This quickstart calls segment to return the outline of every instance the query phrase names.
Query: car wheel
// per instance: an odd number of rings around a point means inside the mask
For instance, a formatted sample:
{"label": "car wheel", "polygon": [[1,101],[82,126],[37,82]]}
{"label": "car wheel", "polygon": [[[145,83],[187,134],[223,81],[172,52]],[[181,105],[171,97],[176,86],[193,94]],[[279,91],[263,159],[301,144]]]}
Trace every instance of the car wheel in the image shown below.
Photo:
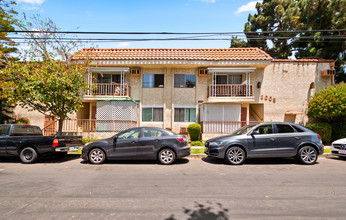
{"label": "car wheel", "polygon": [[161,150],[158,155],[158,158],[161,164],[167,165],[172,164],[175,160],[175,156],[176,158],[174,151],[170,149],[166,148],[162,150]]}
{"label": "car wheel", "polygon": [[23,149],[22,150],[20,153],[20,158],[22,162],[26,164],[30,163],[34,163],[38,159],[38,155],[36,151],[36,150],[31,147],[27,147]]}
{"label": "car wheel", "polygon": [[225,156],[226,161],[230,164],[235,165],[239,165],[243,164],[246,158],[246,156],[245,152],[242,148],[238,147],[232,147],[228,149]]}
{"label": "car wheel", "polygon": [[300,162],[304,164],[311,165],[315,163],[316,163],[318,156],[317,152],[315,148],[311,146],[304,146],[299,150],[298,155],[297,155]]}
{"label": "car wheel", "polygon": [[88,158],[91,163],[94,164],[101,164],[105,161],[106,157],[106,156],[103,150],[102,150],[98,148],[96,148],[92,149],[89,153],[89,158]]}

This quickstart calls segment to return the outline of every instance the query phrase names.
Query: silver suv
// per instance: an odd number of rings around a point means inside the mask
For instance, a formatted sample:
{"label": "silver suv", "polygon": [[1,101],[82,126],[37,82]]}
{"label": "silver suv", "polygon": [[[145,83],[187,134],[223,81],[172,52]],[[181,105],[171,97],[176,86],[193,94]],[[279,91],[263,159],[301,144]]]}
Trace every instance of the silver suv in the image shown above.
{"label": "silver suv", "polygon": [[246,158],[282,157],[296,157],[302,164],[312,164],[316,163],[318,156],[324,153],[324,147],[320,136],[303,126],[291,123],[279,122],[272,122],[268,123],[263,123],[256,125],[249,125],[239,129],[230,135],[213,138],[208,140],[205,144],[205,153],[210,157],[225,159],[229,163],[235,165],[243,164]]}

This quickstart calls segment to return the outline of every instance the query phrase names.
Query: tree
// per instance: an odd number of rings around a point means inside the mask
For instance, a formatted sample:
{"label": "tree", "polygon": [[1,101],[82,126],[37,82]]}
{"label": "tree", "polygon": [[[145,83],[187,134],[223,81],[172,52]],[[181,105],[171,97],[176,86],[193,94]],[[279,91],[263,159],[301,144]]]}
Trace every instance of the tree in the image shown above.
{"label": "tree", "polygon": [[11,6],[17,4],[13,1],[8,1],[0,0],[0,31],[1,29],[0,36],[0,67],[4,67],[4,66],[10,58],[11,59],[9,54],[17,51],[16,45],[14,41],[7,37],[8,33],[9,32],[3,32],[4,31],[13,31],[14,27],[13,26],[15,21],[14,16],[18,13],[12,9]]}
{"label": "tree", "polygon": [[82,104],[81,98],[82,92],[88,87],[84,81],[84,76],[88,71],[86,63],[80,64],[69,62],[68,58],[73,51],[78,49],[78,42],[66,42],[61,39],[63,34],[51,33],[59,30],[53,21],[49,19],[42,19],[38,16],[34,16],[31,23],[26,21],[18,23],[18,27],[22,30],[40,30],[40,33],[31,33],[26,35],[28,44],[31,48],[23,53],[21,57],[23,61],[17,62],[11,61],[1,72],[5,79],[2,87],[10,102],[17,102],[21,106],[28,109],[29,111],[34,110],[46,115],[50,116],[59,121],[58,134],[62,132],[63,121],[68,118],[68,114],[78,111]]}
{"label": "tree", "polygon": [[[336,60],[336,70],[339,75],[344,75],[345,55],[346,41],[342,36],[346,34],[342,31],[346,25],[346,13],[344,0],[265,0],[256,4],[257,13],[248,16],[248,22],[244,25],[244,29],[247,39],[246,45],[252,47],[258,47],[264,50],[274,58],[287,58],[293,55],[297,58],[310,57],[316,57]],[[308,30],[336,30],[334,31],[310,31]],[[296,54],[292,54],[295,50]],[[234,47],[232,43],[231,47]]]}
{"label": "tree", "polygon": [[[3,68],[9,60],[13,60],[13,58],[9,55],[17,51],[16,45],[11,39],[7,37],[8,33],[4,31],[10,31],[14,30],[13,25],[15,21],[14,16],[18,13],[10,7],[16,4],[16,3],[12,1],[8,1],[0,0],[0,31],[1,29],[0,36],[0,68]],[[8,103],[7,97],[3,93],[0,87],[0,124],[8,123],[13,119],[9,115],[13,113],[14,104]],[[0,84],[2,84],[1,77],[0,75]]]}
{"label": "tree", "polygon": [[[258,47],[264,50],[274,58],[286,58],[292,55],[290,40],[285,37],[295,37],[296,33],[284,32],[279,31],[290,31],[294,30],[300,26],[299,21],[299,9],[297,6],[297,0],[264,0],[263,3],[256,3],[257,14],[253,15],[249,14],[248,21],[245,25],[244,30],[246,32],[247,42],[248,46],[254,47]],[[262,33],[262,31],[268,31],[274,33]],[[268,46],[268,41],[272,43],[272,47]]]}

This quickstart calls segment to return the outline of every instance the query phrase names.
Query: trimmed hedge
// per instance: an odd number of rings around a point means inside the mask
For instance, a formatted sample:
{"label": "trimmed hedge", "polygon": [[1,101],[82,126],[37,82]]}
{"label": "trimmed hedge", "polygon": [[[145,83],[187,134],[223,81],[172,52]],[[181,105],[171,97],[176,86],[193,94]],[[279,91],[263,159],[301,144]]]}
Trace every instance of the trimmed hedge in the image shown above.
{"label": "trimmed hedge", "polygon": [[201,128],[200,124],[194,123],[196,124],[190,124],[188,127],[188,131],[192,142],[193,141],[198,141],[200,138]]}
{"label": "trimmed hedge", "polygon": [[324,144],[329,143],[331,143],[332,133],[332,126],[330,124],[326,123],[311,123],[313,124],[308,124],[306,127],[318,134],[320,135]]}
{"label": "trimmed hedge", "polygon": [[340,121],[342,122],[334,123],[332,125],[332,141],[338,140],[339,139],[346,138],[346,122],[344,121]]}

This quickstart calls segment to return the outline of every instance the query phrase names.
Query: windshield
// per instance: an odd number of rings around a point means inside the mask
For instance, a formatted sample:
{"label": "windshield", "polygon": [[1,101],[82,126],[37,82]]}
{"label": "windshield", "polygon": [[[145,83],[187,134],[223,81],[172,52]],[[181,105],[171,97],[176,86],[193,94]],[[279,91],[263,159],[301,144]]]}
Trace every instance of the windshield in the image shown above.
{"label": "windshield", "polygon": [[245,126],[239,129],[232,133],[234,135],[240,135],[245,134],[255,126],[256,125],[248,125],[246,126]]}

